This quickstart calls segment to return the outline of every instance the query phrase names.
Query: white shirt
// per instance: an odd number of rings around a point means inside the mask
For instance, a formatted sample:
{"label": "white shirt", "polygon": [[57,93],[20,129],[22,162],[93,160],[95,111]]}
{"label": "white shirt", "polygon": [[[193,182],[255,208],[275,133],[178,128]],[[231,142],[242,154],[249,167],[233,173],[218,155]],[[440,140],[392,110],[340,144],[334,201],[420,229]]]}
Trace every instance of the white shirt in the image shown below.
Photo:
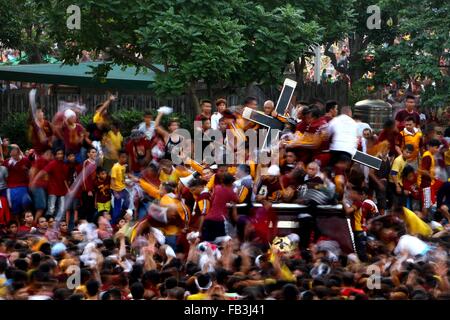
{"label": "white shirt", "polygon": [[358,125],[355,120],[350,117],[346,115],[340,115],[330,120],[328,127],[328,132],[332,138],[330,146],[330,150],[337,151],[342,151],[347,152],[353,155],[357,147],[357,131]]}
{"label": "white shirt", "polygon": [[404,251],[409,253],[409,255],[413,256],[422,255],[426,253],[429,249],[429,246],[424,242],[418,238],[414,236],[408,235],[403,235],[399,240],[397,245],[394,251],[394,254],[398,255],[403,253]]}
{"label": "white shirt", "polygon": [[211,128],[215,130],[217,130],[219,127],[219,121],[223,116],[219,112],[215,112],[211,117]]}
{"label": "white shirt", "polygon": [[147,139],[150,140],[153,138],[154,133],[155,129],[155,125],[154,121],[151,121],[149,129],[148,127],[147,127],[145,122],[143,122],[139,124],[138,129],[139,130],[145,133]]}

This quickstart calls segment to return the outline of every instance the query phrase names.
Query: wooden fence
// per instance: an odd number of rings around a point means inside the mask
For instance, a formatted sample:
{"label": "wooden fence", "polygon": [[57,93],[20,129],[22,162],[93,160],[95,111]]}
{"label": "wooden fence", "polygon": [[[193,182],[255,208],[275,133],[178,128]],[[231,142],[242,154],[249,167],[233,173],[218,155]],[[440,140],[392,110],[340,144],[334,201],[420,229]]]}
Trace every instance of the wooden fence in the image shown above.
{"label": "wooden fence", "polygon": [[[173,107],[175,112],[185,115],[189,119],[193,119],[196,114],[189,96],[181,96],[169,99],[158,99],[152,93],[146,92],[119,92],[117,101],[111,107],[112,112],[129,109],[141,111],[148,109],[155,109],[160,106],[167,105]],[[106,93],[87,89],[75,89],[75,91],[60,91],[49,94],[47,90],[39,90],[37,99],[39,103],[44,106],[48,116],[53,115],[57,110],[59,101],[64,101],[71,102],[78,101],[86,105],[88,109],[88,113],[92,113],[96,105],[102,103],[106,98]],[[323,84],[307,83],[303,86],[299,88],[298,100],[309,100],[317,97],[325,101],[331,99],[338,101],[339,105],[344,105],[348,103],[348,85],[340,81],[332,84]],[[7,120],[11,114],[23,112],[27,112],[29,108],[29,99],[28,97],[29,89],[18,89],[0,93],[0,123]],[[254,86],[250,93],[257,98],[261,106],[266,99],[277,100],[279,93],[275,86],[265,87]],[[246,92],[242,89],[232,93],[216,94],[213,98],[224,97],[228,100],[228,104],[232,106],[241,104],[245,96]],[[198,90],[198,98],[205,98],[209,96],[206,90]]]}

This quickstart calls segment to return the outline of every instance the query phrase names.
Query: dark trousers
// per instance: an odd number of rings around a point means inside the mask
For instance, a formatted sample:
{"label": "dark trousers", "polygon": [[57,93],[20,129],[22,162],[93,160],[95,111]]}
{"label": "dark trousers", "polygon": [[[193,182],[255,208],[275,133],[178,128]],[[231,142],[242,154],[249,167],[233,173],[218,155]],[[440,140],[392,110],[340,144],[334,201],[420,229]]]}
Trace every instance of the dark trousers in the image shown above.
{"label": "dark trousers", "polygon": [[95,212],[96,212],[95,207],[95,198],[93,195],[91,196],[88,195],[88,192],[83,191],[82,194],[82,202],[79,213],[80,217],[80,219],[85,219],[89,222],[94,222]]}
{"label": "dark trousers", "polygon": [[225,225],[224,221],[223,221],[204,220],[202,228],[202,240],[205,241],[210,241],[210,242],[214,241],[217,237],[221,237],[226,235],[225,229]]}
{"label": "dark trousers", "polygon": [[366,248],[367,244],[367,237],[365,232],[363,231],[353,231],[356,250],[358,257],[362,262],[366,262],[368,260]]}

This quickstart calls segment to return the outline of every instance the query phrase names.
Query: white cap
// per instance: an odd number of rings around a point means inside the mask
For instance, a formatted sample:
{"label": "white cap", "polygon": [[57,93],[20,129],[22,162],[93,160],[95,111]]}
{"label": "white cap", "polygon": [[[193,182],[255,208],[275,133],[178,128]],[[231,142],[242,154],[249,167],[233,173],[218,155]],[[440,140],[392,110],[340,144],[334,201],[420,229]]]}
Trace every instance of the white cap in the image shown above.
{"label": "white cap", "polygon": [[268,169],[267,171],[267,175],[272,176],[279,176],[280,174],[280,169],[278,165],[271,165]]}

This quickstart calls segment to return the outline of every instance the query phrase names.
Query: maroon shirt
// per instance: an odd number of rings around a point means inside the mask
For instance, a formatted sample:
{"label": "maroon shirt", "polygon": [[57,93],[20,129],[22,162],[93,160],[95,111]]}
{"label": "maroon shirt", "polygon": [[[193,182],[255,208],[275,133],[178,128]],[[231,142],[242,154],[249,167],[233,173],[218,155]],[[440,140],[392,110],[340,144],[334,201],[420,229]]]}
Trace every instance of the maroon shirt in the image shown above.
{"label": "maroon shirt", "polygon": [[62,161],[57,160],[53,160],[43,169],[48,175],[48,185],[47,189],[49,195],[62,196],[66,196],[68,189],[67,191],[66,183],[68,179],[68,168],[66,164]]}
{"label": "maroon shirt", "polygon": [[222,185],[216,185],[214,188],[212,197],[211,202],[211,206],[209,211],[205,218],[205,220],[219,221],[223,221],[228,215],[228,209],[227,204],[232,202],[236,203],[240,202],[237,196],[233,191],[232,186],[227,187]]}
{"label": "maroon shirt", "polygon": [[399,130],[400,131],[404,129],[404,125],[405,121],[408,117],[413,117],[416,125],[420,125],[420,114],[415,111],[409,112],[405,109],[401,109],[396,115],[395,120],[399,122],[398,128]]}
{"label": "maroon shirt", "polygon": [[45,119],[42,126],[38,126],[34,121],[31,123],[31,140],[33,147],[37,154],[41,154],[50,149],[50,142],[53,132],[49,122]]}
{"label": "maroon shirt", "polygon": [[29,170],[31,166],[29,159],[24,157],[20,160],[14,164],[11,163],[12,157],[4,162],[4,165],[8,170],[7,184],[8,188],[23,187],[28,187],[29,181]]}
{"label": "maroon shirt", "polygon": [[71,152],[75,153],[75,154],[79,153],[83,144],[82,138],[84,134],[84,128],[79,123],[75,123],[75,128],[70,128],[66,125],[65,124],[62,130],[63,132],[64,143],[66,151],[66,153]]}
{"label": "maroon shirt", "polygon": [[95,181],[95,185],[96,199],[97,203],[106,203],[110,201],[111,201],[110,176],[109,178],[109,176],[103,181],[101,181],[97,178]]}
{"label": "maroon shirt", "polygon": [[129,160],[130,168],[132,172],[138,172],[145,168],[144,167],[144,166],[139,163],[139,155],[140,153],[141,157],[145,157],[147,150],[152,148],[152,146],[150,142],[145,138],[141,138],[137,141],[132,139],[126,144],[126,151],[129,156]]}

